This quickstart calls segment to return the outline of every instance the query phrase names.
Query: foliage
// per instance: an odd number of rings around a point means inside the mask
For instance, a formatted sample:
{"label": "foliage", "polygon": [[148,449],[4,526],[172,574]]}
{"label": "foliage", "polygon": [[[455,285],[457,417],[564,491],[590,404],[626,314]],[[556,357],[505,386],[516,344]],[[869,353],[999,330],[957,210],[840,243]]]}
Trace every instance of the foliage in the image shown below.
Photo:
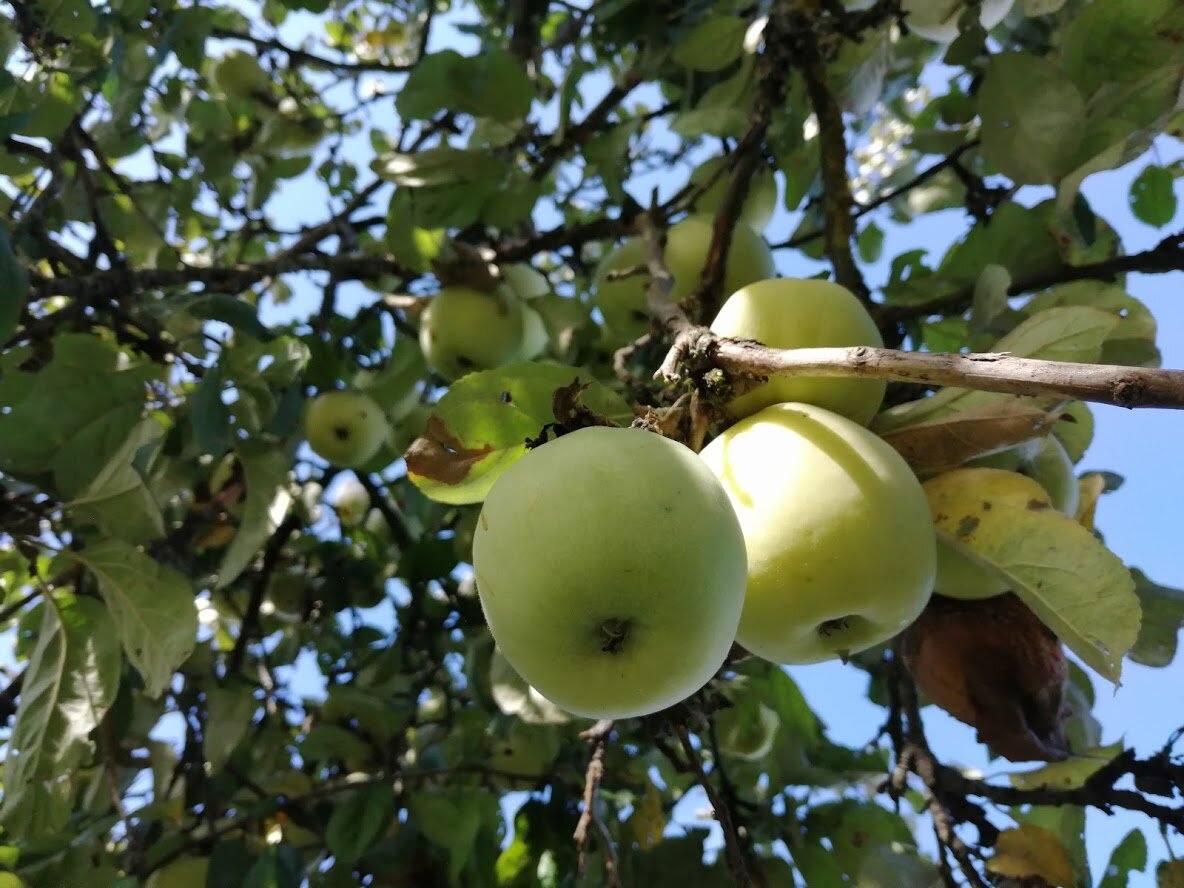
{"label": "foliage", "polygon": [[[891,643],[853,656],[887,727],[866,749],[838,745],[782,667],[739,654],[701,691],[666,712],[605,725],[570,717],[520,679],[492,643],[468,567],[479,504],[501,473],[546,435],[586,425],[642,423],[698,448],[743,380],[689,359],[679,380],[655,379],[676,323],[637,339],[605,324],[594,299],[599,260],[618,243],[679,221],[711,186],[726,181],[698,285],[685,287],[691,322],[707,324],[723,300],[724,260],[750,178],[772,167],[782,203],[766,235],[782,269],[819,268],[864,300],[889,347],[1082,362],[1125,369],[1158,367],[1154,317],[1125,287],[1124,274],[1184,268],[1184,234],[1132,256],[1079,190],[1088,176],[1144,157],[1157,137],[1184,132],[1184,6],[1165,0],[1023,0],[988,36],[970,13],[948,47],[912,35],[898,2],[307,0],[154,4],[135,0],[8,0],[0,5],[0,621],[15,661],[1,699],[0,885],[190,885],[272,886],[677,884],[848,885],[1124,885],[1139,871],[1177,885],[1180,862],[1159,862],[1134,830],[1092,880],[1084,867],[1084,808],[1131,808],[1179,833],[1184,769],[1171,743],[1149,760],[1106,746],[1091,712],[1095,681],[1118,681],[1124,659],[1159,668],[1174,661],[1184,595],[1125,567],[1090,531],[1111,475],[1083,475],[1077,515],[1002,509],[966,543],[1091,670],[1069,667],[1062,728],[1080,757],[1008,784],[984,782],[941,763],[925,741],[917,692]],[[1077,462],[1092,438],[1092,418],[1081,401],[976,389],[972,381],[941,387],[894,383],[873,427],[924,475],[1052,433]],[[536,342],[449,385],[425,360],[419,319],[441,285],[487,293],[505,281]],[[304,443],[301,415],[312,396],[341,388],[368,392],[392,427],[371,461],[352,470],[365,492],[361,521],[340,492],[352,472],[328,465]],[[885,231],[955,207],[961,233],[943,257],[914,248],[886,258],[891,276],[873,295],[859,270],[886,249]],[[1175,220],[1180,165],[1157,158],[1133,182],[1129,206],[1146,226]],[[724,833],[721,853],[676,805],[700,785]],[[731,749],[715,718],[733,710],[772,734]],[[690,170],[714,154],[728,158],[713,176],[683,188]]]}

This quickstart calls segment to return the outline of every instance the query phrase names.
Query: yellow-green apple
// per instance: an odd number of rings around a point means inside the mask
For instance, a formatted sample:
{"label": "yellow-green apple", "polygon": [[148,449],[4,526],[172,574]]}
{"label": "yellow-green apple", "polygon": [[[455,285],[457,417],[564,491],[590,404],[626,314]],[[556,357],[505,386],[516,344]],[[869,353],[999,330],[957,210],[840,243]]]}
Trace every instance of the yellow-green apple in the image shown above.
{"label": "yellow-green apple", "polygon": [[1073,464],[1064,446],[1055,435],[1049,435],[967,463],[969,467],[997,468],[1020,473],[1038,482],[1048,494],[1054,508],[1063,513],[1072,516],[1076,515],[1080,499],[1079,486]]}
{"label": "yellow-green apple", "polygon": [[[756,231],[763,231],[772,218],[778,198],[778,188],[772,169],[762,163],[751,179],[746,197],[740,212],[740,218]],[[723,203],[730,179],[730,170],[725,170],[698,198],[695,204],[695,211],[715,215]],[[715,157],[703,163],[692,172],[689,180],[691,185],[698,185],[709,180],[723,167],[725,158]]]}
{"label": "yellow-green apple", "polygon": [[[641,238],[631,238],[608,254],[599,266],[594,286],[597,302],[606,322],[620,338],[634,339],[646,332],[651,326],[644,293],[650,279],[645,269],[647,248]],[[698,288],[712,239],[713,217],[704,213],[688,217],[670,228],[667,234],[664,259],[674,279],[671,296],[676,302],[687,298]],[[729,295],[747,284],[770,277],[774,274],[772,254],[761,236],[746,226],[737,226],[734,230],[731,244],[727,254],[723,286],[724,296]],[[608,279],[611,272],[626,272],[641,269],[623,278]]]}
{"label": "yellow-green apple", "polygon": [[733,642],[743,602],[745,575],[744,541],[737,519],[719,482],[689,448],[640,429],[595,427],[572,432],[530,451],[497,479],[482,507],[473,541],[473,561],[480,600],[492,634],[509,664],[543,695],[568,712],[592,718],[622,718],[649,714],[672,705],[703,686],[722,664]]}
{"label": "yellow-green apple", "polygon": [[524,788],[524,784],[541,777],[547,773],[559,752],[560,744],[559,738],[554,728],[547,725],[530,725],[515,719],[505,736],[490,739],[489,768],[504,774],[495,775],[493,782],[506,788]]}
{"label": "yellow-green apple", "polygon": [[979,512],[1000,507],[1033,508],[1054,508],[1048,492],[1036,481],[1019,473],[996,468],[964,467],[947,472],[926,481],[923,488],[931,509],[935,527],[945,538],[939,537],[935,590],[946,597],[973,600],[993,597],[1009,590],[1008,580],[974,557]]}
{"label": "yellow-green apple", "polygon": [[850,420],[815,405],[776,404],[731,426],[704,449],[700,457],[724,484],[743,528],[748,556],[747,593],[736,641],[755,654],[778,663],[810,663],[847,656],[893,637],[915,619],[931,596],[935,567],[935,533],[923,490],[904,459],[882,439]]}
{"label": "yellow-green apple", "polygon": [[[959,19],[970,6],[969,0],[901,0],[901,9],[905,14],[905,22],[910,31],[926,39],[941,43],[949,43],[959,35]],[[1004,19],[1012,7],[1014,0],[982,0],[979,10],[979,21],[985,29],[990,30]]]}
{"label": "yellow-green apple", "polygon": [[446,380],[453,381],[472,371],[490,369],[514,360],[521,345],[524,330],[521,301],[509,287],[502,285],[487,293],[463,286],[445,286],[433,297],[421,317],[419,337],[422,350],[429,365]]}
{"label": "yellow-green apple", "polygon": [[516,361],[532,361],[545,351],[549,343],[549,334],[542,314],[530,305],[523,305],[522,310],[523,333],[518,351],[514,357]]}
{"label": "yellow-green apple", "polygon": [[352,527],[359,524],[365,517],[370,505],[370,496],[366,488],[356,478],[351,476],[339,480],[333,493],[332,505],[337,514],[339,522],[345,527]]}
{"label": "yellow-green apple", "polygon": [[[854,346],[883,347],[882,337],[867,309],[847,288],[825,280],[785,278],[759,281],[741,288],[727,299],[710,328],[721,337],[756,340],[774,349]],[[734,418],[742,418],[777,403],[798,402],[818,405],[865,425],[875,416],[882,402],[886,383],[882,380],[788,376],[775,377],[730,401],[727,410]]]}
{"label": "yellow-green apple", "polygon": [[360,466],[375,455],[384,442],[390,431],[385,413],[367,394],[354,391],[329,391],[319,395],[309,404],[304,417],[304,430],[309,446],[320,456],[335,465],[346,467]]}

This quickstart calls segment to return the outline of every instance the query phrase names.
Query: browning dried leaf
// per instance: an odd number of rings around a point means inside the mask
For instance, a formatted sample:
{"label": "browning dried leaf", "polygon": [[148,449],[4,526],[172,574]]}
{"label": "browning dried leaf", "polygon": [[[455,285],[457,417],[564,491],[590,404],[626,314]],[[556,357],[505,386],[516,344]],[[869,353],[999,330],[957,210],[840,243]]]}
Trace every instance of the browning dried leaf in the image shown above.
{"label": "browning dried leaf", "polygon": [[474,465],[489,455],[495,449],[489,445],[474,449],[465,447],[462,441],[453,434],[439,417],[432,415],[427,421],[424,435],[414,440],[404,455],[409,472],[445,484],[458,484],[466,478]]}
{"label": "browning dried leaf", "polygon": [[1069,712],[1064,697],[1068,667],[1061,643],[1015,594],[1007,593],[987,599],[967,602],[935,594],[921,616],[903,636],[904,661],[919,689],[954,717],[977,729],[979,740],[1010,761],[1062,761],[1070,754],[1064,728]]}
{"label": "browning dried leaf", "polygon": [[590,387],[592,383],[581,383],[577,377],[568,385],[555,390],[552,400],[552,410],[557,424],[568,431],[595,426],[618,427],[615,422],[593,411],[583,404],[581,399],[583,392]]}
{"label": "browning dried leaf", "polygon": [[883,438],[897,450],[917,473],[936,473],[960,466],[968,460],[1048,434],[1058,419],[1056,414],[1049,413],[1020,401],[993,401],[953,415],[884,433]]}

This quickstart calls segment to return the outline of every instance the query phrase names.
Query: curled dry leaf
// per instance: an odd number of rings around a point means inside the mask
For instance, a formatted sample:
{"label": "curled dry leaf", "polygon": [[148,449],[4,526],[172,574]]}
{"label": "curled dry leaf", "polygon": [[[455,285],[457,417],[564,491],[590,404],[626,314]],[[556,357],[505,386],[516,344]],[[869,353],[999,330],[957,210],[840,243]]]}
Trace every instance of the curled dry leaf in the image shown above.
{"label": "curled dry leaf", "polygon": [[1064,727],[1069,714],[1064,695],[1068,667],[1061,643],[1015,594],[1006,593],[984,600],[962,601],[935,594],[924,612],[903,635],[904,662],[920,690],[951,715],[976,729],[980,741],[1010,761],[1062,761],[1070,754]]}
{"label": "curled dry leaf", "polygon": [[952,415],[885,433],[882,437],[899,452],[916,472],[923,474],[945,471],[962,465],[968,460],[1049,434],[1059,417],[1024,402],[1017,401],[992,401]]}
{"label": "curled dry leaf", "polygon": [[552,408],[556,423],[571,431],[582,428],[595,426],[618,427],[617,423],[587,407],[582,401],[582,395],[592,384],[580,381],[577,377],[568,385],[555,389],[552,400]]}
{"label": "curled dry leaf", "polygon": [[427,421],[424,435],[414,440],[404,455],[409,472],[445,484],[457,484],[466,478],[474,465],[492,453],[494,448],[488,445],[478,448],[466,448],[461,440],[454,435],[438,416],[430,416]]}

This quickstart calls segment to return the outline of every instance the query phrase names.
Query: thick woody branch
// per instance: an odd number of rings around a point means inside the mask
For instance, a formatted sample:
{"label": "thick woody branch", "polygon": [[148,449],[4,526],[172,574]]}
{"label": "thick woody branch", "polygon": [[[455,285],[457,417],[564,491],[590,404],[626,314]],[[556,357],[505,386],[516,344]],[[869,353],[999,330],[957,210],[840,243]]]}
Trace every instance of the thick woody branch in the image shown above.
{"label": "thick woody branch", "polygon": [[808,96],[818,121],[819,135],[820,166],[822,179],[824,220],[823,235],[827,254],[835,270],[836,280],[864,301],[869,301],[869,291],[853,256],[852,241],[855,230],[853,212],[854,204],[847,172],[847,149],[842,111],[838,101],[828,84],[825,61],[813,31],[807,26],[802,28],[803,38],[800,42],[798,60],[804,79]]}
{"label": "thick woody branch", "polygon": [[1014,357],[1004,354],[935,354],[862,347],[777,350],[756,343],[717,339],[705,330],[696,330],[699,340],[683,349],[703,353],[713,365],[737,375],[762,377],[798,375],[895,380],[937,386],[950,386],[1018,395],[1089,401],[1131,408],[1142,406],[1184,410],[1184,371],[1053,361]]}

